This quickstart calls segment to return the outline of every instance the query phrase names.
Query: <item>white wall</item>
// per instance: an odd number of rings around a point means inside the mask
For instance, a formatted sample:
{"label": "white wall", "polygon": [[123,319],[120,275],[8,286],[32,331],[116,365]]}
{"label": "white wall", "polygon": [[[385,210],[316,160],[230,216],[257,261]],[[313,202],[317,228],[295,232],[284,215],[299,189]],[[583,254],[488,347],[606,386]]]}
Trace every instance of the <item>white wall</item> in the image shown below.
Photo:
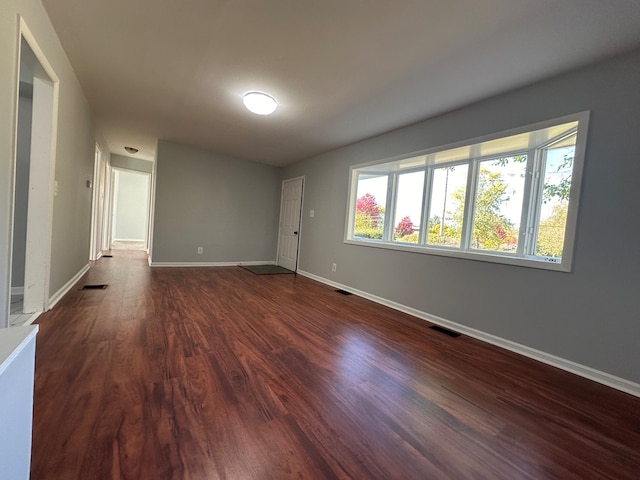
{"label": "white wall", "polygon": [[153,162],[151,161],[135,158],[111,153],[110,158],[110,165],[114,167],[141,172],[149,173],[153,173]]}
{"label": "white wall", "polygon": [[15,178],[13,249],[12,261],[11,284],[12,288],[24,287],[25,273],[25,254],[27,227],[27,217],[29,178],[31,131],[32,101],[32,85],[21,83],[20,87],[17,148]]}
{"label": "white wall", "polygon": [[91,191],[84,183],[92,178],[94,142],[93,126],[89,107],[72,68],[43,7],[39,0],[1,0],[0,5],[0,326],[7,326],[10,279],[10,246],[12,238],[12,215],[13,205],[12,184],[14,176],[13,160],[15,148],[16,112],[18,101],[18,57],[19,29],[18,14],[22,15],[60,81],[58,109],[58,123],[56,145],[56,164],[55,177],[61,187],[53,205],[53,231],[50,279],[50,295],[59,289],[87,264],[89,253]]}
{"label": "white wall", "polygon": [[[300,270],[457,323],[636,383],[640,383],[640,255],[637,248],[640,235],[639,195],[640,167],[640,50],[630,54],[483,101],[438,117],[297,163],[283,171],[283,178],[305,175],[305,194],[300,256]],[[408,252],[386,250],[343,243],[350,166],[468,139],[585,110],[591,110],[590,125],[577,227],[573,272],[565,273]],[[330,271],[333,262],[337,263],[337,272]],[[309,209],[315,209],[315,216],[310,218]]]}
{"label": "white wall", "polygon": [[146,240],[147,221],[149,194],[149,175],[121,170],[116,170],[114,173],[115,178],[114,203],[114,215],[113,236],[114,240],[138,240],[142,241]]}

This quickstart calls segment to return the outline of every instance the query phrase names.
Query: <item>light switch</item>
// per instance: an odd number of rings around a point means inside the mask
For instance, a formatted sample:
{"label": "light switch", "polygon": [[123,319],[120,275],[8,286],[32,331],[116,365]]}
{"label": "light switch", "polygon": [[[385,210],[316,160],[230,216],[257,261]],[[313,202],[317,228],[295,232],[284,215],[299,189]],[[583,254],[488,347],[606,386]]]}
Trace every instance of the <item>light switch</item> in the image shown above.
{"label": "light switch", "polygon": [[310,210],[310,217],[314,217],[315,215],[315,210]]}

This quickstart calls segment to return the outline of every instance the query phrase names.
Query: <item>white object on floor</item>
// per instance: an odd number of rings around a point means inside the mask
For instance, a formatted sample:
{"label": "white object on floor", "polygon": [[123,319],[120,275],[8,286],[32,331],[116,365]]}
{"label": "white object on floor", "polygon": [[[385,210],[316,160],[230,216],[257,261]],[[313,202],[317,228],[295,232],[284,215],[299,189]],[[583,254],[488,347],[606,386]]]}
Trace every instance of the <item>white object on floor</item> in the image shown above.
{"label": "white object on floor", "polygon": [[39,328],[36,324],[36,326],[10,328],[0,330],[0,433],[0,465],[2,465],[2,478],[18,480],[28,480],[30,472],[34,378],[35,356],[35,338]]}

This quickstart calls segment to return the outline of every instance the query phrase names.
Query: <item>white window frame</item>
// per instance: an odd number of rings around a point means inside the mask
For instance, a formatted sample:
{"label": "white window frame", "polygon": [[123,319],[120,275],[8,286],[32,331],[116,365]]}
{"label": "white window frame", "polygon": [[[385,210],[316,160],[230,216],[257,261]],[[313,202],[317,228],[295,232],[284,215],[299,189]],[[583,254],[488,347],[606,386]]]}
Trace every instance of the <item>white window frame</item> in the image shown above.
{"label": "white window frame", "polygon": [[[347,205],[344,240],[346,244],[420,253],[557,271],[570,272],[572,267],[576,229],[589,119],[589,110],[447,145],[356,165],[350,167],[349,182],[349,201]],[[576,139],[562,258],[535,256],[535,242],[537,238],[545,174],[543,152],[559,139],[550,139],[543,144],[527,149],[520,149],[482,157],[478,155],[478,144],[511,136],[548,128],[570,122],[578,122],[576,129]],[[501,252],[472,249],[470,236],[473,226],[473,207],[480,163],[491,158],[527,154],[525,187],[517,252]],[[461,248],[427,245],[427,237],[430,196],[433,171],[445,165],[469,164],[461,244]],[[366,239],[353,236],[358,178],[359,174],[373,175],[375,166],[381,167],[375,173],[388,176],[383,235],[383,239]],[[395,209],[398,175],[418,170],[425,170],[418,245],[393,241],[393,227],[397,222]],[[402,160],[431,155],[460,147],[471,147],[468,159],[421,166],[405,169],[398,169]]]}

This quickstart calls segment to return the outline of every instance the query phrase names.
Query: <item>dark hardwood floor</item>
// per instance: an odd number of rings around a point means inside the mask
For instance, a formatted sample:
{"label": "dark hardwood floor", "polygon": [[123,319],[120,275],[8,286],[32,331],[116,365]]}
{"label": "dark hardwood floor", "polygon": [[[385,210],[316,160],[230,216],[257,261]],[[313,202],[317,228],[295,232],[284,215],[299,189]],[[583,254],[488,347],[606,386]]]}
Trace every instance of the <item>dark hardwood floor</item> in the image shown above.
{"label": "dark hardwood floor", "polygon": [[149,268],[143,252],[113,251],[114,257],[99,260],[81,283],[109,283],[107,290],[72,290],[56,308],[38,318],[32,470],[33,480],[168,479],[485,479],[640,479],[640,399],[466,337],[452,338],[428,328],[430,324],[355,296],[342,296],[329,287],[296,275],[256,275],[240,268]]}

